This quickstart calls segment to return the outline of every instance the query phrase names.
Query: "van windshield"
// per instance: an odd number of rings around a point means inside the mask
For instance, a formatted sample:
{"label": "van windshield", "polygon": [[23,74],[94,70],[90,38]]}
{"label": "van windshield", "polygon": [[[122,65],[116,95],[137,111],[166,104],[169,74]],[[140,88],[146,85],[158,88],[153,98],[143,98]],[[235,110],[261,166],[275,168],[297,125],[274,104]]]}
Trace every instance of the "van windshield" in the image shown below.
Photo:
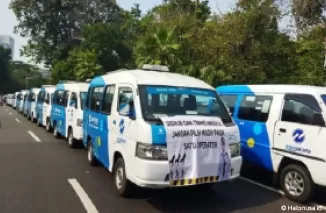
{"label": "van windshield", "polygon": [[87,92],[81,92],[80,94],[81,106],[82,111],[83,110],[85,101],[86,100]]}
{"label": "van windshield", "polygon": [[219,96],[217,95],[216,91],[212,90],[196,88],[175,87],[171,86],[155,86],[139,85],[140,98],[142,109],[142,113],[145,120],[152,121],[158,121],[162,117],[178,115],[191,115],[212,116],[216,116],[221,118],[223,122],[233,122],[227,110]]}

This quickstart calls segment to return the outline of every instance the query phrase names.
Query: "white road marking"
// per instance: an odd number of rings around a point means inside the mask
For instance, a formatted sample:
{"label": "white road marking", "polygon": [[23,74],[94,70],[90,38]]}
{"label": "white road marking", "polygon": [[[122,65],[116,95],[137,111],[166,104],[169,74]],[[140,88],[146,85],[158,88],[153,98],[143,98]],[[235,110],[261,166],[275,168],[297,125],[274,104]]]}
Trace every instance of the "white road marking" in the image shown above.
{"label": "white road marking", "polygon": [[19,123],[20,123],[20,120],[16,118],[15,120]]}
{"label": "white road marking", "polygon": [[29,130],[30,131],[27,131],[33,139],[37,142],[41,142],[41,141],[38,136],[36,136],[33,132]]}
{"label": "white road marking", "polygon": [[88,213],[99,213],[95,206],[87,194],[79,183],[76,179],[68,179],[69,184],[70,184],[80,199],[83,205],[87,212]]}
{"label": "white road marking", "polygon": [[[265,185],[257,182],[250,179],[244,178],[245,177],[240,177],[238,178],[247,182],[255,185],[270,191],[274,192],[283,196],[285,196],[285,193],[281,190],[276,189]],[[309,203],[307,204],[315,207],[319,210],[321,210],[326,211],[326,206],[321,205],[316,203]]]}
{"label": "white road marking", "polygon": [[9,114],[12,115],[11,111]]}

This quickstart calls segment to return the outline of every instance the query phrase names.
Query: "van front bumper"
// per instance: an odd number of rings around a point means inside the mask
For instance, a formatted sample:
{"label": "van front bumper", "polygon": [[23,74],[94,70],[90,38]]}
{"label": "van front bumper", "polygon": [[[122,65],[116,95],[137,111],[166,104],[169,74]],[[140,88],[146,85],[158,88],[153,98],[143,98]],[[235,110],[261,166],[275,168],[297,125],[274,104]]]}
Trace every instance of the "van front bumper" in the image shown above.
{"label": "van front bumper", "polygon": [[[141,187],[148,188],[157,188],[178,187],[184,187],[182,186],[174,186],[170,185],[169,181],[165,181],[165,178],[168,173],[168,161],[157,161],[145,160],[135,157],[134,163],[132,171],[136,171],[134,175],[130,173],[128,175],[128,179],[132,182]],[[230,181],[240,176],[240,172],[242,164],[242,156],[232,158],[231,163],[232,170],[231,175],[228,179],[223,181]]]}

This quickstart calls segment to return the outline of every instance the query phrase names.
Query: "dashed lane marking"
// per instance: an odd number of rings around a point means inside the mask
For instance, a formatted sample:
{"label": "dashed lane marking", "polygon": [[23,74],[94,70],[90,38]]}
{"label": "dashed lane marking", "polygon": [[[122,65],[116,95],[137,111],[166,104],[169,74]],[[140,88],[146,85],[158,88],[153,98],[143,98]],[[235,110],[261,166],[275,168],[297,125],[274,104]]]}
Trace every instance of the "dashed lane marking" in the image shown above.
{"label": "dashed lane marking", "polygon": [[33,132],[29,130],[30,131],[27,131],[33,139],[37,142],[41,142],[41,141],[38,136],[36,136]]}
{"label": "dashed lane marking", "polygon": [[19,123],[21,122],[18,118],[14,119]]}
{"label": "dashed lane marking", "polygon": [[74,190],[81,201],[85,209],[86,209],[87,213],[99,213],[95,206],[87,194],[79,183],[76,179],[68,179],[69,184],[71,185]]}

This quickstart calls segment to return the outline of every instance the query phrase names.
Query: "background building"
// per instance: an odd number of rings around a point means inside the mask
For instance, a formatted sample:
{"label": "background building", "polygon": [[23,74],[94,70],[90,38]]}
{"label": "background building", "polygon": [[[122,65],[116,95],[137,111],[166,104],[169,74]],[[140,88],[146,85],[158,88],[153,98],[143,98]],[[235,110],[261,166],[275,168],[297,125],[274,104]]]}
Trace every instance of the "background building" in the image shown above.
{"label": "background building", "polygon": [[14,50],[15,46],[14,43],[15,43],[13,38],[11,36],[5,35],[0,35],[0,45],[6,48],[11,50],[11,58],[13,58],[14,54]]}

